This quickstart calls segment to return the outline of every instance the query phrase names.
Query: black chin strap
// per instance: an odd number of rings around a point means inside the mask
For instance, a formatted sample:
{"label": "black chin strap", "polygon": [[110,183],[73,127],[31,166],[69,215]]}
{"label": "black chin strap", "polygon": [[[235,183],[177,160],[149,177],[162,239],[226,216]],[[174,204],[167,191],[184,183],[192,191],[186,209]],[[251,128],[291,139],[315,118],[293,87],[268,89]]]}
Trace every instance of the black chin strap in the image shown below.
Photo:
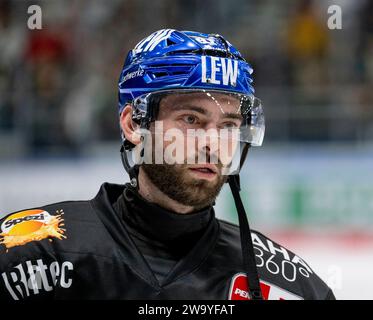
{"label": "black chin strap", "polygon": [[126,147],[124,142],[123,141],[120,151],[122,163],[130,178],[130,182],[133,187],[135,187],[138,191],[139,186],[138,179],[139,170],[139,166],[137,165],[130,166],[132,165],[129,162],[126,152]]}
{"label": "black chin strap", "polygon": [[253,300],[263,300],[258,274],[253,246],[250,229],[246,213],[239,193],[240,189],[239,180],[239,175],[231,175],[228,180],[234,199],[239,219],[240,235],[242,251],[244,269],[247,275],[248,289],[250,298]]}

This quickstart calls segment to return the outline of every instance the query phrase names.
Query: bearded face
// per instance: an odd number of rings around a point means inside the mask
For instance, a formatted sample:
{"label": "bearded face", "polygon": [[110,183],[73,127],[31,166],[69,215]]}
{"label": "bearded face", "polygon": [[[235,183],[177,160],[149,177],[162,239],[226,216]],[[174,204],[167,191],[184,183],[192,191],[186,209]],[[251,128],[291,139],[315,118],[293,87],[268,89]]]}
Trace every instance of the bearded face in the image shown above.
{"label": "bearded face", "polygon": [[[160,103],[157,121],[163,123],[161,132],[155,130],[156,124],[152,123],[150,130],[152,134],[151,163],[144,163],[141,167],[152,183],[170,198],[184,205],[192,206],[196,210],[212,205],[228,177],[224,173],[227,163],[230,163],[237,148],[238,142],[228,138],[222,139],[219,133],[221,129],[240,128],[242,117],[239,109],[240,105],[236,98],[223,94],[207,95],[199,91],[198,93],[178,94],[169,95],[163,98]],[[181,139],[177,141],[164,138],[170,130],[176,130],[183,135]],[[201,135],[192,135],[193,130],[204,133],[209,132],[218,132],[200,140]],[[164,162],[160,163],[154,160],[162,153]],[[154,145],[162,138],[161,148]],[[167,160],[172,159],[178,160],[171,164]],[[179,156],[174,154],[179,151]],[[174,148],[170,147],[175,144]]]}
{"label": "bearded face", "polygon": [[228,176],[217,175],[216,178],[211,181],[194,175],[188,165],[172,165],[164,164],[158,165],[148,164],[143,166],[143,168],[149,179],[165,194],[170,198],[184,205],[192,206],[196,210],[212,205],[220,191]]}

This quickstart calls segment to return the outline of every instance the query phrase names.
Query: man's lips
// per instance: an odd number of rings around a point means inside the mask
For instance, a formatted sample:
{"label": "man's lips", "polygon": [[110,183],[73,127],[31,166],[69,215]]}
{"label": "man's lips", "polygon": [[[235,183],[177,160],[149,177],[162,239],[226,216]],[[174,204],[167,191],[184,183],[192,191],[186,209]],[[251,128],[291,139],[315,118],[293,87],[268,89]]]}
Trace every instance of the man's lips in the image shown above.
{"label": "man's lips", "polygon": [[190,167],[190,169],[195,170],[200,170],[204,172],[218,173],[218,170],[216,166],[217,165],[211,164],[202,164],[204,165],[193,166],[195,167]]}
{"label": "man's lips", "polygon": [[198,166],[189,168],[189,170],[190,170],[199,177],[201,178],[205,178],[209,180],[210,180],[214,179],[217,174],[218,170],[217,170],[216,166],[212,165],[200,165],[202,166]]}

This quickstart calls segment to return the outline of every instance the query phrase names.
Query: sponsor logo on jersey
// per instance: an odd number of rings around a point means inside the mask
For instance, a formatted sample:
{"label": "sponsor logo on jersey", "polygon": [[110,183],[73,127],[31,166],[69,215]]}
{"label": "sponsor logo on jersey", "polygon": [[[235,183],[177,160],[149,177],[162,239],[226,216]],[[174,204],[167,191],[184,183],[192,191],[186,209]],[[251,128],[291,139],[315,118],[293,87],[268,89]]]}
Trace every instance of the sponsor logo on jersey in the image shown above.
{"label": "sponsor logo on jersey", "polygon": [[[303,298],[292,293],[284,289],[265,281],[260,280],[260,285],[262,292],[264,300],[304,300]],[[248,292],[247,277],[244,273],[238,273],[232,277],[229,293],[228,300],[250,300]]]}
{"label": "sponsor logo on jersey", "polygon": [[45,210],[37,209],[32,210],[28,210],[15,213],[6,218],[1,225],[0,244],[3,244],[8,249],[12,247],[23,245],[32,241],[39,241],[48,238],[54,238],[61,239],[66,238],[65,231],[62,227],[64,225],[62,216],[64,211],[60,210],[56,211],[56,215],[52,215]]}
{"label": "sponsor logo on jersey", "polygon": [[25,299],[31,295],[41,294],[39,293],[51,291],[56,287],[67,289],[72,285],[72,272],[74,268],[72,263],[68,261],[60,262],[62,261],[54,261],[48,264],[44,263],[42,259],[34,261],[29,260],[19,264],[11,269],[10,271],[1,273],[1,279],[10,295],[15,300]]}
{"label": "sponsor logo on jersey", "polygon": [[305,278],[309,278],[313,273],[312,269],[300,257],[280,246],[268,239],[262,238],[256,233],[251,234],[253,243],[254,251],[258,268],[262,268],[271,274],[281,276],[288,282],[295,282],[300,277]]}

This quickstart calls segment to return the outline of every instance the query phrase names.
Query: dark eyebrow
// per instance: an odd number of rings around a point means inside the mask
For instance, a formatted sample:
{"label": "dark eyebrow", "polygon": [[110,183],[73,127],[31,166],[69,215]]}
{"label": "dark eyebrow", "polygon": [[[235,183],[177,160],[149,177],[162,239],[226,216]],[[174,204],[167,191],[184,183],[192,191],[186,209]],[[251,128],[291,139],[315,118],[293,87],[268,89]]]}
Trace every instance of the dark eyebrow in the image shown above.
{"label": "dark eyebrow", "polygon": [[223,119],[224,118],[230,118],[242,120],[243,118],[241,114],[239,113],[224,113]]}
{"label": "dark eyebrow", "polygon": [[184,105],[180,104],[182,105],[176,105],[169,108],[173,111],[188,110],[189,110],[197,112],[207,116],[211,115],[212,114],[205,109],[201,107],[193,105]]}
{"label": "dark eyebrow", "polygon": [[[170,108],[172,111],[189,110],[197,112],[207,116],[210,116],[211,114],[212,113],[203,108],[195,105],[185,104],[186,105],[180,104],[170,107]],[[223,118],[228,118],[242,120],[243,118],[241,114],[239,113],[221,113],[223,114]]]}

